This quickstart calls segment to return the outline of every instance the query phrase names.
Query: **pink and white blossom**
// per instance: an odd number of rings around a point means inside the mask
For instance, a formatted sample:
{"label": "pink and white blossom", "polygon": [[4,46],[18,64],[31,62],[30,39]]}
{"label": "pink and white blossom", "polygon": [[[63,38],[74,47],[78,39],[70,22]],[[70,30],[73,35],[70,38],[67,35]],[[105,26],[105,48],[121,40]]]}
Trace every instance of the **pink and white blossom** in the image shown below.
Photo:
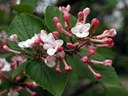
{"label": "pink and white blossom", "polygon": [[90,24],[88,23],[84,24],[79,24],[72,28],[71,31],[71,32],[79,38],[83,38],[88,36],[89,34],[89,32]]}
{"label": "pink and white blossom", "polygon": [[10,71],[11,69],[11,65],[7,62],[5,58],[0,58],[0,64],[2,64],[3,65],[0,70],[3,71]]}
{"label": "pink and white blossom", "polygon": [[46,51],[47,49],[47,54],[50,55],[50,56],[55,54],[56,51],[57,53],[58,47],[63,45],[63,40],[60,39],[56,40],[55,39],[52,33],[46,34],[46,31],[45,30],[41,30],[41,35],[40,35],[42,40],[44,43],[43,47]]}
{"label": "pink and white blossom", "polygon": [[30,48],[34,46],[35,46],[35,42],[37,41],[41,41],[38,39],[40,39],[38,34],[35,34],[31,39],[27,39],[26,41],[19,42],[18,45],[20,48]]}

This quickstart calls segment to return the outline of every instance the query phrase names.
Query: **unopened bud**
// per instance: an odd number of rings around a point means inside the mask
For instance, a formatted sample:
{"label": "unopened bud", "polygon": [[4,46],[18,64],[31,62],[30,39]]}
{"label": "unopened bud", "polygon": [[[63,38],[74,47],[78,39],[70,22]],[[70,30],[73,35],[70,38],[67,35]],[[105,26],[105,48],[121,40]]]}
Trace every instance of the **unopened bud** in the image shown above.
{"label": "unopened bud", "polygon": [[85,8],[83,11],[84,14],[87,15],[90,13],[90,8]]}
{"label": "unopened bud", "polygon": [[58,73],[62,72],[61,71],[59,67],[56,67],[56,72]]}
{"label": "unopened bud", "polygon": [[16,42],[18,42],[17,37],[17,36],[18,35],[14,34],[10,36],[10,40]]}
{"label": "unopened bud", "polygon": [[72,43],[68,43],[67,42],[66,47],[70,49],[74,47]]}
{"label": "unopened bud", "polygon": [[89,55],[94,55],[95,54],[95,50],[91,50],[93,49],[89,50]]}
{"label": "unopened bud", "polygon": [[10,50],[8,46],[7,45],[3,45],[3,49],[7,51],[9,51]]}
{"label": "unopened bud", "polygon": [[109,49],[110,48],[114,46],[114,42],[110,43],[108,45]]}
{"label": "unopened bud", "polygon": [[112,65],[112,60],[108,59],[104,61],[104,65],[109,67],[110,66]]}
{"label": "unopened bud", "polygon": [[53,20],[53,21],[55,24],[59,22],[59,18],[58,17],[54,17]]}
{"label": "unopened bud", "polygon": [[32,96],[36,96],[37,93],[34,91],[32,91],[31,94]]}
{"label": "unopened bud", "polygon": [[17,90],[20,91],[24,90],[23,89],[23,87],[19,86]]}
{"label": "unopened bud", "polygon": [[18,75],[15,79],[16,81],[20,81],[21,79],[20,75],[19,77]]}
{"label": "unopened bud", "polygon": [[61,46],[59,46],[57,51],[59,52],[63,51],[63,47]]}
{"label": "unopened bud", "polygon": [[96,73],[95,76],[95,78],[100,79],[102,78],[102,75],[98,73]]}
{"label": "unopened bud", "polygon": [[58,39],[59,39],[59,32],[55,31],[52,33],[55,38]]}
{"label": "unopened bud", "polygon": [[64,21],[68,22],[70,19],[70,14],[68,13],[66,13],[63,18],[64,20]]}
{"label": "unopened bud", "polygon": [[92,23],[94,26],[98,26],[99,24],[99,20],[97,18],[93,18],[95,19],[92,19]]}
{"label": "unopened bud", "polygon": [[58,22],[56,25],[56,28],[60,30],[61,28],[62,30],[62,24]]}
{"label": "unopened bud", "polygon": [[78,19],[82,19],[84,17],[84,13],[81,11],[80,11],[77,16],[78,16]]}
{"label": "unopened bud", "polygon": [[72,70],[72,67],[70,66],[65,66],[65,70],[69,72],[70,71]]}
{"label": "unopened bud", "polygon": [[4,67],[4,63],[1,63],[0,61],[0,68],[3,68]]}
{"label": "unopened bud", "polygon": [[116,30],[114,28],[109,30],[110,32],[110,36],[113,37],[117,34]]}
{"label": "unopened bud", "polygon": [[89,59],[87,56],[82,57],[81,59],[83,63],[87,63]]}
{"label": "unopened bud", "polygon": [[67,5],[66,10],[67,8],[67,12],[69,12],[71,10],[71,6],[69,5]]}

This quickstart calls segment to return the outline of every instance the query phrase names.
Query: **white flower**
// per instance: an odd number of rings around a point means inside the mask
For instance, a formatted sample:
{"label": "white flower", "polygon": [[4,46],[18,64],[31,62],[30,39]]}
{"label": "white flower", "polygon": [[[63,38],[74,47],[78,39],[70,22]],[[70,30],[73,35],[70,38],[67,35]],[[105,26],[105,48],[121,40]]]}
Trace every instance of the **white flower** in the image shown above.
{"label": "white flower", "polygon": [[65,57],[65,53],[66,52],[63,51],[59,52],[56,54],[52,56],[47,56],[44,60],[44,61],[48,67],[54,67],[56,63],[55,60],[56,62],[56,57],[59,58],[64,58]]}
{"label": "white flower", "polygon": [[7,62],[5,58],[0,58],[0,63],[4,65],[3,66],[0,70],[3,71],[10,71],[11,69],[11,65]]}
{"label": "white flower", "polygon": [[47,49],[47,54],[52,55],[54,55],[57,50],[59,46],[63,45],[63,40],[59,39],[61,40],[55,40],[55,39],[52,34],[53,33],[50,33],[47,35],[45,30],[41,30],[41,35],[40,36],[42,37],[40,37],[44,43],[43,47],[46,51]]}
{"label": "white flower", "polygon": [[8,96],[18,96],[20,94],[16,91],[11,90],[8,94]]}
{"label": "white flower", "polygon": [[45,62],[48,67],[54,67],[56,63],[55,64],[56,57],[54,56],[47,56],[44,62]]}
{"label": "white flower", "polygon": [[75,35],[80,38],[87,37],[89,35],[89,31],[88,31],[90,27],[90,24],[88,23],[84,24],[81,24],[77,25],[71,29],[71,32]]}
{"label": "white flower", "polygon": [[39,39],[37,34],[35,34],[31,39],[27,39],[26,41],[19,42],[18,45],[20,48],[32,48],[30,47],[34,46],[35,41],[38,39]]}
{"label": "white flower", "polygon": [[27,59],[25,57],[21,56],[13,56],[11,60],[14,62],[18,62],[18,64],[21,64],[27,61]]}

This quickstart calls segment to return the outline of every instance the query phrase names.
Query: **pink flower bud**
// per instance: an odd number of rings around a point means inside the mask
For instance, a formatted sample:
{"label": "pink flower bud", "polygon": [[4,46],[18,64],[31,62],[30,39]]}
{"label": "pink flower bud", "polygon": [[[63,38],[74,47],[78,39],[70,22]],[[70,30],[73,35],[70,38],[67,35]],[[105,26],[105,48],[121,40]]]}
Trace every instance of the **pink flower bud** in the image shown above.
{"label": "pink flower bud", "polygon": [[71,10],[71,6],[69,5],[67,5],[66,10],[67,8],[67,12],[69,12]]}
{"label": "pink flower bud", "polygon": [[62,72],[61,71],[59,67],[56,67],[56,72],[58,73]]}
{"label": "pink flower bud", "polygon": [[66,13],[63,18],[64,20],[64,21],[68,22],[70,19],[70,14],[68,13]]}
{"label": "pink flower bud", "polygon": [[55,38],[58,39],[59,39],[59,32],[55,31],[52,33]]}
{"label": "pink flower bud", "polygon": [[67,11],[67,10],[63,5],[61,8],[62,13],[63,12]]}
{"label": "pink flower bud", "polygon": [[23,87],[19,86],[17,90],[20,91],[24,90],[23,89]]}
{"label": "pink flower bud", "polygon": [[70,71],[72,70],[72,67],[70,66],[65,66],[65,70],[69,72]]}
{"label": "pink flower bud", "polygon": [[36,45],[40,43],[41,42],[40,39],[36,39],[34,42],[34,45]]}
{"label": "pink flower bud", "polygon": [[57,51],[59,52],[63,51],[63,47],[61,46],[59,46]]}
{"label": "pink flower bud", "polygon": [[74,47],[72,43],[68,43],[67,42],[66,47],[70,49]]}
{"label": "pink flower bud", "polygon": [[10,40],[16,42],[18,42],[17,36],[18,35],[14,34],[10,36]]}
{"label": "pink flower bud", "polygon": [[98,73],[94,74],[95,76],[95,78],[100,79],[102,78],[102,75]]}
{"label": "pink flower bud", "polygon": [[95,50],[90,49],[89,51],[89,55],[94,55],[95,54]]}
{"label": "pink flower bud", "polygon": [[0,78],[4,78],[5,76],[3,72],[1,70],[0,72]]}
{"label": "pink flower bud", "polygon": [[21,79],[20,75],[19,77],[18,75],[15,79],[16,81],[20,81]]}
{"label": "pink flower bud", "polygon": [[4,67],[4,63],[0,62],[0,68],[3,68]]}
{"label": "pink flower bud", "polygon": [[33,90],[30,94],[33,96],[36,96],[37,93],[34,91]]}
{"label": "pink flower bud", "polygon": [[3,45],[3,49],[7,51],[9,51],[10,50],[8,46],[7,45]]}
{"label": "pink flower bud", "polygon": [[108,45],[109,49],[110,48],[114,46],[114,42],[110,43]]}
{"label": "pink flower bud", "polygon": [[114,37],[117,33],[115,29],[114,28],[109,30],[111,37]]}
{"label": "pink flower bud", "polygon": [[89,59],[87,56],[82,57],[81,59],[83,63],[87,63]]}
{"label": "pink flower bud", "polygon": [[59,22],[59,18],[58,17],[54,17],[53,20],[53,21],[55,24]]}
{"label": "pink flower bud", "polygon": [[85,8],[83,11],[84,14],[87,15],[90,13],[90,8]]}
{"label": "pink flower bud", "polygon": [[13,68],[16,68],[17,64],[16,62],[12,62],[11,65]]}
{"label": "pink flower bud", "polygon": [[103,39],[104,43],[111,44],[113,42],[112,38],[108,38],[106,37],[104,38]]}
{"label": "pink flower bud", "polygon": [[61,28],[62,30],[62,24],[58,22],[56,25],[56,28],[60,30]]}
{"label": "pink flower bud", "polygon": [[109,67],[110,66],[112,65],[112,60],[108,59],[104,61],[104,65]]}
{"label": "pink flower bud", "polygon": [[95,19],[92,19],[92,23],[94,26],[98,26],[99,24],[99,20],[97,18],[93,18]]}
{"label": "pink flower bud", "polygon": [[82,19],[84,17],[84,13],[81,11],[80,11],[77,16],[78,16],[78,19]]}

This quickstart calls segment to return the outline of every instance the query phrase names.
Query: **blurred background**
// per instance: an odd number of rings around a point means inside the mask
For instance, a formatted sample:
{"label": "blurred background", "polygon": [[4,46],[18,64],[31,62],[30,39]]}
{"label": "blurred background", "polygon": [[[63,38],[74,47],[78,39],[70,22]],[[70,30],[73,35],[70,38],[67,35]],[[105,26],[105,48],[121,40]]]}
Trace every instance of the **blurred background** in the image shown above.
{"label": "blurred background", "polygon": [[[8,27],[14,16],[18,14],[18,13],[25,12],[33,14],[42,18],[44,17],[44,13],[46,8],[48,5],[58,6],[65,6],[69,4],[72,6],[71,13],[72,15],[76,16],[79,11],[85,9],[83,8],[88,7],[92,10],[88,18],[88,22],[90,22],[92,18],[98,18],[100,21],[100,25],[98,28],[97,34],[102,33],[105,29],[114,28],[116,29],[118,34],[117,35],[114,39],[115,43],[114,47],[110,49],[106,48],[99,50],[98,51],[107,58],[110,58],[114,60],[113,66],[115,69],[126,89],[128,89],[128,0],[0,0],[0,53],[1,55],[4,51],[2,49],[2,45],[7,43],[6,40],[7,40],[7,36],[6,31]],[[108,96],[105,91],[102,88],[100,84],[96,83],[95,84],[91,82],[87,79],[80,77],[74,74],[70,79],[69,83],[63,95],[66,96]],[[127,92],[123,92],[123,90],[120,90],[116,89],[113,91],[109,90],[110,95],[109,96],[115,96],[113,95],[120,96],[128,96]],[[53,96],[44,90],[47,93],[44,95],[39,95],[42,96]]]}

